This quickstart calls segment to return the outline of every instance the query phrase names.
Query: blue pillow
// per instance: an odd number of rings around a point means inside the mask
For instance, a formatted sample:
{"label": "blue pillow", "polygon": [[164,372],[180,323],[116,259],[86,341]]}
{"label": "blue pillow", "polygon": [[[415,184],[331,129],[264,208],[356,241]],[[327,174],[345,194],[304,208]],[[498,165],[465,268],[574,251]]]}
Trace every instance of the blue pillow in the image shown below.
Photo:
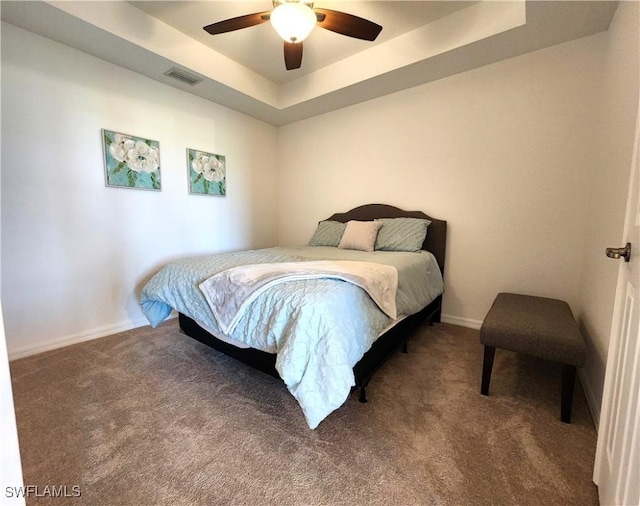
{"label": "blue pillow", "polygon": [[329,220],[319,222],[315,232],[308,244],[312,246],[326,246],[337,247],[339,244],[345,230],[346,224],[340,222]]}
{"label": "blue pillow", "polygon": [[375,220],[383,224],[378,234],[375,245],[375,250],[388,251],[399,251],[416,252],[420,251],[427,235],[427,227],[431,223],[429,220],[417,218],[384,218]]}

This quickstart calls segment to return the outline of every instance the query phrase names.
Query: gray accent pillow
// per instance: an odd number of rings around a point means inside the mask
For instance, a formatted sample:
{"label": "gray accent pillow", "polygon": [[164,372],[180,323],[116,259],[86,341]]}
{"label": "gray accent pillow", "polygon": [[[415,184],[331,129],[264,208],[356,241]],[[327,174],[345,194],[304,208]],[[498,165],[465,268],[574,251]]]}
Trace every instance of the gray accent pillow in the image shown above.
{"label": "gray accent pillow", "polygon": [[420,251],[427,235],[427,227],[431,223],[429,220],[417,218],[384,218],[375,220],[383,224],[378,234],[375,245],[375,250],[390,251],[399,251],[416,252]]}
{"label": "gray accent pillow", "polygon": [[345,230],[347,224],[335,221],[328,220],[319,222],[315,232],[308,244],[312,246],[328,246],[337,247],[339,244]]}
{"label": "gray accent pillow", "polygon": [[383,225],[376,221],[358,221],[352,220],[347,222],[346,228],[338,247],[341,249],[351,249],[371,252],[374,251],[374,246],[378,232]]}

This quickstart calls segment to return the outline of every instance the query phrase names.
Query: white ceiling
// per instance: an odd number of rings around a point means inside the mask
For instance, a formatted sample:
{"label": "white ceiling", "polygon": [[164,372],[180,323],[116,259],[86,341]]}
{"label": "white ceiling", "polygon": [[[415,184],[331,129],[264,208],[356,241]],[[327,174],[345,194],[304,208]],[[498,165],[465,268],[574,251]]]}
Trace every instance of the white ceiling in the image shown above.
{"label": "white ceiling", "polygon": [[[178,88],[276,125],[286,124],[545,47],[606,30],[617,6],[617,1],[548,1],[526,0],[490,1],[336,1],[316,2],[317,7],[339,10],[372,20],[384,28],[374,43],[354,39],[317,28],[305,42],[302,68],[293,72],[284,69],[281,41],[268,23],[226,34],[211,36],[202,30],[203,26],[228,18],[271,9],[270,1],[234,1],[69,2],[5,1],[0,5],[3,20]],[[204,79],[193,87],[163,75],[174,65]]]}

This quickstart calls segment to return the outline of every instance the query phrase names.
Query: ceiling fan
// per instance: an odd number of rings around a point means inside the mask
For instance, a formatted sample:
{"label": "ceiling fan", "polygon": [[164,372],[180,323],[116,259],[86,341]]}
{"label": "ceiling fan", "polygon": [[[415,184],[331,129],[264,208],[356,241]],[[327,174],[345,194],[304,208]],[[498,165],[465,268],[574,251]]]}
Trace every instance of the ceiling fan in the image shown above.
{"label": "ceiling fan", "polygon": [[244,15],[207,25],[203,29],[212,35],[220,34],[254,26],[270,21],[276,31],[284,41],[284,56],[286,69],[291,70],[300,68],[302,60],[303,40],[309,35],[316,25],[320,27],[346,36],[369,41],[375,40],[382,29],[382,26],[363,18],[343,12],[328,9],[314,8],[314,1],[302,0],[273,0],[273,10]]}

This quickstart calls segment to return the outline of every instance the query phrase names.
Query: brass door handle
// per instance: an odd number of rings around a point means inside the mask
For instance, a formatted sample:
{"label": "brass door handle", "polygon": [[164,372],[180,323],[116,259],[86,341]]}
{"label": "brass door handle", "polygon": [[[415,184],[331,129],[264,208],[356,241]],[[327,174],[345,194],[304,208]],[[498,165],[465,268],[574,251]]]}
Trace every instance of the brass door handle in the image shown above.
{"label": "brass door handle", "polygon": [[610,258],[618,259],[622,257],[626,262],[630,262],[631,252],[631,243],[627,243],[623,248],[606,248],[606,255]]}

